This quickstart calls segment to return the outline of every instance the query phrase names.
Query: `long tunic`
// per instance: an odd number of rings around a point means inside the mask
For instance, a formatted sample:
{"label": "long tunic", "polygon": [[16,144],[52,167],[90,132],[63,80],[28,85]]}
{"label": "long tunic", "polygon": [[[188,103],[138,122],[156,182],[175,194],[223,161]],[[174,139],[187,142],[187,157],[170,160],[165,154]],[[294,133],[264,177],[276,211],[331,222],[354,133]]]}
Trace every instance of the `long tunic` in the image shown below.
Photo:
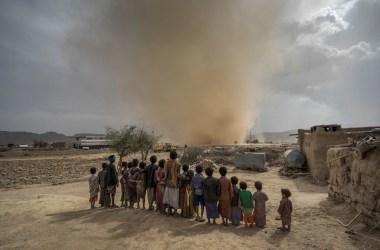
{"label": "long tunic", "polygon": [[254,218],[257,226],[262,227],[266,225],[266,206],[265,204],[268,199],[267,195],[263,192],[260,189],[253,194],[252,199],[254,202]]}
{"label": "long tunic", "polygon": [[232,215],[232,222],[236,224],[240,223],[240,222],[242,218],[242,212],[240,207],[239,209],[239,194],[241,191],[242,190],[235,185],[233,185],[233,189],[234,195],[231,201]]}
{"label": "long tunic", "polygon": [[131,202],[135,202],[137,201],[136,186],[135,171],[138,169],[134,168],[132,168],[129,170],[128,177],[128,189],[129,201]]}
{"label": "long tunic", "polygon": [[292,206],[292,202],[287,198],[282,198],[282,199],[280,202],[279,209],[278,207],[278,212],[280,215],[282,220],[282,224],[285,225],[291,225],[291,214],[293,209]]}
{"label": "long tunic", "polygon": [[98,177],[94,175],[91,175],[88,180],[89,182],[89,188],[90,198],[94,197],[98,195],[99,187]]}
{"label": "long tunic", "polygon": [[204,197],[207,216],[207,218],[218,218],[219,216],[218,208],[217,203],[219,198],[220,190],[220,184],[219,180],[213,177],[208,176],[208,177],[204,179]]}
{"label": "long tunic", "polygon": [[165,188],[165,180],[164,182],[165,176],[164,170],[163,168],[159,168],[159,169],[155,171],[155,183],[157,184],[156,195],[156,199],[157,209],[161,211],[162,212],[164,212],[165,208],[164,204],[163,203],[163,199]]}
{"label": "long tunic", "polygon": [[125,180],[123,176],[122,176],[119,181],[121,188],[121,196],[120,200],[122,203],[125,199],[125,191],[124,193],[125,185]]}
{"label": "long tunic", "polygon": [[118,183],[118,176],[115,165],[112,163],[111,163],[107,166],[106,171],[106,175],[105,182],[107,187],[114,186],[116,186]]}
{"label": "long tunic", "polygon": [[155,188],[156,186],[156,184],[154,180],[155,171],[158,169],[158,165],[154,164],[150,164],[146,169],[145,174],[145,184],[146,188]]}
{"label": "long tunic", "polygon": [[136,189],[137,197],[140,198],[145,198],[146,193],[145,184],[145,171],[142,169],[141,169],[134,175],[136,175],[135,180],[136,178]]}
{"label": "long tunic", "polygon": [[180,198],[181,216],[187,218],[193,217],[194,213],[194,195],[192,191],[191,185],[191,181],[193,177],[194,173],[193,170],[188,170],[188,171],[181,174],[180,179],[181,184],[180,193]]}
{"label": "long tunic", "polygon": [[204,179],[204,198],[205,202],[210,202],[215,203],[218,201],[220,192],[220,184],[219,180],[213,177],[208,177]]}
{"label": "long tunic", "polygon": [[128,185],[129,187],[128,176],[128,171],[127,169],[124,173],[123,177],[122,178],[124,182],[124,188],[122,188],[122,190],[124,193],[124,199],[125,201],[129,201],[129,196],[128,189],[129,191]]}
{"label": "long tunic", "polygon": [[100,195],[99,204],[103,205],[102,206],[106,205],[107,201],[107,194],[106,177],[106,169],[102,169],[98,174],[98,178],[100,189]]}
{"label": "long tunic", "polygon": [[231,201],[234,196],[232,186],[230,180],[224,176],[223,176],[219,178],[220,186],[219,205],[219,211],[222,217],[229,219],[231,219],[231,212],[232,214],[231,205]]}
{"label": "long tunic", "polygon": [[106,188],[106,170],[105,169],[101,170],[98,174],[98,176],[100,188]]}

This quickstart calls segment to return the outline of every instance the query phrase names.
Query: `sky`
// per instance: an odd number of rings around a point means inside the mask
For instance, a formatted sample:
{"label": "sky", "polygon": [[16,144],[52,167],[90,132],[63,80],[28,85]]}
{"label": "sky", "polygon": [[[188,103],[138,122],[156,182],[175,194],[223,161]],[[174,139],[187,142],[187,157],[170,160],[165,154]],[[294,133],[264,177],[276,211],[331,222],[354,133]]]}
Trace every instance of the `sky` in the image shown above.
{"label": "sky", "polygon": [[220,139],[213,134],[231,134],[228,141],[249,132],[276,132],[308,127],[318,124],[341,124],[345,126],[380,126],[380,0],[324,0],[304,1],[300,0],[214,1],[165,1],[35,0],[1,0],[0,8],[0,130],[43,133],[53,131],[70,135],[83,132],[103,133],[106,124],[117,128],[127,123],[145,125],[178,140],[189,140],[194,137],[204,138],[205,142]]}

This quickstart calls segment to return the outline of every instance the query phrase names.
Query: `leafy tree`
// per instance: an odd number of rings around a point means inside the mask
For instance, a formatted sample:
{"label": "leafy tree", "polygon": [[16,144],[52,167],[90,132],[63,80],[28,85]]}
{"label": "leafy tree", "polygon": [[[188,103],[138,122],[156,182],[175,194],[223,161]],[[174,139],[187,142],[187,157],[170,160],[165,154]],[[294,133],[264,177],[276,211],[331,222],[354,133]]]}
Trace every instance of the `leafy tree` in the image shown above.
{"label": "leafy tree", "polygon": [[125,125],[118,130],[108,126],[106,128],[106,132],[105,137],[111,149],[112,149],[118,154],[119,158],[119,165],[121,165],[122,159],[127,156],[131,154],[139,152],[139,143],[138,145],[139,130],[137,126]]}

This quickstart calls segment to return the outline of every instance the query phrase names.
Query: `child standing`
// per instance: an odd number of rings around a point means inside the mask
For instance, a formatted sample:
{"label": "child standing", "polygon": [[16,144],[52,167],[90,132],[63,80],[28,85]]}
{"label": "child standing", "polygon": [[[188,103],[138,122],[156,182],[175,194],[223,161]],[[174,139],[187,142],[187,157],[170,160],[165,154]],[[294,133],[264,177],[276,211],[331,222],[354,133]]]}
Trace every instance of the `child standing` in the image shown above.
{"label": "child standing", "polygon": [[249,226],[252,227],[253,227],[254,220],[253,217],[252,197],[252,193],[248,190],[247,189],[247,183],[245,182],[240,182],[240,187],[242,190],[239,195],[239,200],[243,215],[245,225],[246,229],[248,227],[248,223],[250,224]]}
{"label": "child standing", "polygon": [[145,185],[146,191],[148,198],[148,209],[152,211],[154,210],[153,203],[155,199],[155,195],[154,193],[156,189],[156,184],[154,180],[155,172],[158,168],[157,163],[156,165],[157,159],[158,158],[154,155],[150,157],[150,160],[151,164],[146,167],[145,180]]}
{"label": "child standing", "polygon": [[[204,178],[202,174],[203,168],[203,167],[199,165],[197,166],[196,167],[196,174],[192,179],[191,184],[192,182],[192,190],[194,194],[194,203],[196,215],[196,221],[203,222],[205,221],[203,217],[204,211],[205,202],[204,199]],[[201,216],[199,216],[199,205],[201,205]]]}
{"label": "child standing", "polygon": [[240,222],[242,218],[242,212],[240,208],[239,207],[239,195],[241,191],[241,189],[240,188],[236,186],[238,182],[238,178],[236,176],[232,176],[234,177],[231,177],[231,181],[233,192],[234,194],[232,199],[231,202],[232,215],[231,216],[232,224],[236,226],[240,225]]}
{"label": "child standing", "polygon": [[220,190],[220,185],[219,180],[213,177],[212,178],[213,173],[213,169],[211,167],[207,167],[205,171],[207,178],[204,179],[204,198],[207,216],[208,220],[208,224],[212,224],[210,222],[211,217],[213,220],[213,224],[217,224],[216,223],[215,219],[219,217],[219,215],[217,203],[219,198]]}
{"label": "child standing", "polygon": [[99,185],[98,177],[94,174],[96,174],[96,169],[95,167],[91,167],[90,170],[91,175],[88,180],[89,180],[89,189],[90,197],[89,201],[91,205],[91,209],[95,208],[95,203],[97,200],[98,199]]}
{"label": "child standing", "polygon": [[163,159],[161,159],[158,164],[159,165],[159,169],[155,171],[155,181],[157,185],[156,192],[156,202],[157,208],[156,206],[156,211],[158,211],[161,213],[165,213],[165,206],[163,203],[163,199],[165,188],[165,183],[164,178],[165,180],[164,166],[166,161]]}
{"label": "child standing", "polygon": [[140,201],[142,198],[142,208],[145,209],[145,198],[146,194],[145,183],[145,171],[146,163],[144,162],[140,162],[139,165],[139,169],[135,174],[136,183],[137,201],[137,208],[140,208]]}
{"label": "child standing", "polygon": [[135,174],[137,169],[135,166],[136,162],[136,160],[138,165],[138,160],[134,158],[134,162],[132,162],[128,163],[128,187],[129,203],[130,203],[129,207],[132,208],[134,207],[134,203],[135,203],[137,199],[136,192],[136,183]]}
{"label": "child standing", "polygon": [[121,203],[121,207],[123,207],[126,205],[124,204],[125,198],[125,186],[126,184],[124,176],[125,172],[126,171],[127,171],[123,165],[124,161],[122,164],[122,175],[119,181],[121,186],[121,197],[120,199]]}
{"label": "child standing", "polygon": [[125,168],[124,172],[122,176],[122,177],[124,181],[124,202],[125,208],[128,208],[129,194],[129,184],[128,180],[129,181],[128,177],[129,175],[128,165],[127,163],[127,168]]}
{"label": "child standing", "polygon": [[180,176],[180,198],[181,216],[185,218],[192,218],[194,215],[194,196],[193,194],[191,185],[193,176],[194,176],[194,172],[193,170],[189,170],[189,166],[185,164],[182,167],[183,172]]}
{"label": "child standing", "polygon": [[[280,202],[280,204],[278,209],[278,213],[280,214],[282,222],[282,228],[278,228],[280,229],[285,231],[285,230],[289,232],[291,228],[291,214],[293,209],[292,207],[292,203],[289,198],[291,195],[291,193],[289,189],[281,189],[282,199]],[[288,226],[288,228],[285,227]]]}
{"label": "child standing", "polygon": [[107,163],[102,163],[102,169],[98,174],[98,178],[100,189],[100,196],[99,203],[101,206],[102,207],[107,206],[109,205],[107,199],[107,194],[106,177],[106,173]]}
{"label": "child standing", "polygon": [[252,198],[254,203],[254,219],[257,227],[262,228],[264,228],[266,224],[266,206],[265,204],[268,199],[266,193],[262,192],[262,184],[260,181],[256,181],[254,185],[257,191],[254,193]]}
{"label": "child standing", "polygon": [[219,167],[219,172],[221,176],[219,179],[220,185],[219,206],[219,211],[221,215],[224,227],[228,225],[228,220],[231,220],[231,212],[232,214],[231,205],[231,201],[233,197],[233,193],[232,186],[230,180],[226,177],[227,171],[226,167]]}

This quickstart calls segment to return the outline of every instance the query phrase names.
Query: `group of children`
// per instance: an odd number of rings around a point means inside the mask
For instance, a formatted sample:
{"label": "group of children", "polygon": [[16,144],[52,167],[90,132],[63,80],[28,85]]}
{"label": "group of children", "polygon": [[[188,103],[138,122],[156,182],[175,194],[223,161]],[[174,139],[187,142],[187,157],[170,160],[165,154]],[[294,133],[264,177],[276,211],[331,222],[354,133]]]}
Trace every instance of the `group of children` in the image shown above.
{"label": "group of children", "polygon": [[[262,192],[262,183],[257,180],[254,184],[256,191],[252,194],[247,188],[247,183],[243,181],[238,184],[238,177],[232,176],[229,180],[226,176],[227,172],[227,168],[223,167],[219,167],[220,179],[213,177],[214,169],[210,167],[205,168],[206,179],[203,175],[203,167],[199,165],[195,168],[195,176],[193,170],[189,170],[189,165],[182,165],[182,172],[178,177],[178,203],[181,210],[181,216],[188,218],[195,216],[195,221],[204,222],[204,210],[206,210],[208,224],[216,224],[216,219],[221,217],[223,225],[227,226],[229,221],[234,225],[238,226],[242,220],[246,227],[251,227],[255,224],[256,227],[263,228],[266,226],[266,206],[265,204],[268,199],[266,193]],[[164,197],[165,193],[168,189],[166,180],[167,180],[168,171],[165,172],[166,160],[162,159],[156,165],[157,159],[155,156],[150,157],[150,165],[147,166],[145,162],[140,162],[136,159],[129,163],[123,162],[121,171],[122,175],[119,181],[121,186],[121,206],[128,208],[133,208],[136,202],[138,209],[142,201],[142,208],[145,209],[145,199],[148,195],[148,209],[153,210],[165,214],[179,216],[176,212],[172,213],[172,208]],[[96,177],[96,167],[89,169],[92,175],[89,179],[91,209],[94,208],[100,185],[100,200],[99,202],[101,206],[117,206],[110,203],[110,196],[107,192],[106,175],[107,177],[107,163],[102,163],[102,169]],[[292,195],[288,189],[281,189],[282,198],[278,211],[281,217],[282,225],[281,229],[285,231],[290,231],[291,223],[292,204],[289,198]],[[156,205],[155,210],[153,205],[154,201]]]}

